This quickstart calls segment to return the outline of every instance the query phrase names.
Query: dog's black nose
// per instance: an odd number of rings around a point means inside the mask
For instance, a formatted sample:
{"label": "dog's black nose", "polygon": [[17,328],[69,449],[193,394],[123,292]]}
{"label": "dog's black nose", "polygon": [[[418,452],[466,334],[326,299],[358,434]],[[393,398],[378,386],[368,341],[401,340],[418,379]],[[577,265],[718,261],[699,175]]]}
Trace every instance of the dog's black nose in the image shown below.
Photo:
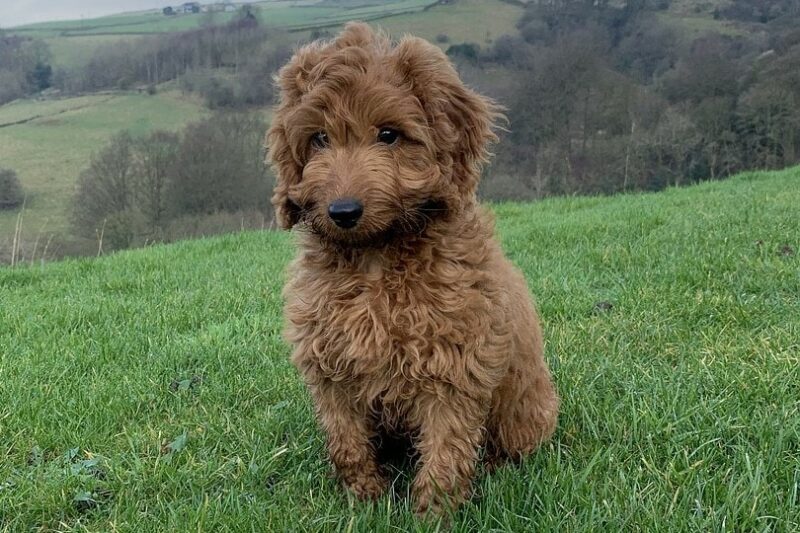
{"label": "dog's black nose", "polygon": [[357,200],[353,198],[342,198],[336,200],[329,204],[328,209],[328,213],[330,217],[336,225],[342,228],[347,229],[354,227],[363,213],[363,205]]}

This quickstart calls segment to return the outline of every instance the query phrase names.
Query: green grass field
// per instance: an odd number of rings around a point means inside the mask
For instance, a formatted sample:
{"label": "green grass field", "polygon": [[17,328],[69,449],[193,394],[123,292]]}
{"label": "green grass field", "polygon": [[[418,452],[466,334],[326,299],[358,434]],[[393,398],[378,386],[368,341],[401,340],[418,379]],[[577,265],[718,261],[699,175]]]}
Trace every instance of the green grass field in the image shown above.
{"label": "green grass field", "polygon": [[[180,31],[199,27],[205,23],[222,23],[232,19],[236,13],[205,13],[165,16],[158,10],[135,12],[83,20],[45,22],[13,27],[14,32],[36,37],[50,38],[62,36],[136,35]],[[418,12],[435,2],[431,0],[392,0],[380,2],[357,2],[353,3],[294,1],[273,1],[254,3],[254,12],[265,25],[289,29],[322,27],[340,24],[349,20],[369,20],[399,14]]]}
{"label": "green grass field", "polygon": [[[157,128],[175,130],[207,113],[201,102],[182,96],[178,91],[166,91],[152,96],[133,92],[119,92],[45,101],[31,100],[19,100],[0,107],[0,125],[32,118],[29,122],[0,128],[0,166],[15,169],[27,196],[24,218],[24,228],[27,241],[32,240],[37,233],[63,232],[67,231],[67,210],[74,186],[81,171],[88,166],[91,154],[104,146],[112,135],[125,128],[137,135]],[[0,212],[0,249],[11,241],[19,209],[11,212]]]}
{"label": "green grass field", "polygon": [[[137,133],[157,128],[177,129],[206,112],[200,102],[168,91],[154,96],[122,92],[53,100],[22,100],[0,107],[0,125],[36,116],[41,117],[26,123],[0,128],[0,166],[15,169],[28,196],[23,223],[25,241],[29,244],[39,235],[69,234],[66,214],[67,204],[80,171],[87,166],[91,153],[102,147],[113,134],[125,127]],[[262,22],[285,28],[335,27],[350,19],[370,20],[394,34],[413,33],[433,41],[440,32],[449,36],[449,44],[468,41],[485,44],[499,35],[516,31],[513,27],[523,11],[520,6],[497,0],[461,0],[454,4],[438,6],[422,11],[432,0],[398,0],[382,3],[359,0],[347,1],[271,1],[257,3]],[[54,64],[60,67],[78,67],[89,62],[95,49],[138,38],[137,33],[167,31],[195,27],[204,20],[205,14],[167,17],[155,12],[141,12],[77,21],[60,21],[28,25],[14,30],[45,38],[52,50]],[[0,213],[0,252],[10,249],[19,210]],[[218,21],[232,15],[219,13],[214,16]],[[473,32],[476,27],[482,27],[480,35]]]}
{"label": "green grass field", "polygon": [[[547,356],[563,400],[560,426],[553,440],[517,467],[506,467],[477,481],[477,496],[452,518],[452,531],[722,531],[796,531],[800,526],[800,226],[800,167],[781,172],[744,174],[729,180],[659,193],[598,198],[570,198],[495,206],[501,239],[509,256],[522,268],[537,299],[545,326]],[[332,479],[306,390],[288,361],[289,349],[280,338],[282,276],[293,249],[288,234],[263,231],[126,252],[97,260],[76,260],[0,272],[0,531],[360,531],[429,530],[411,514],[402,476],[392,494],[371,505],[351,501]]]}
{"label": "green grass field", "polygon": [[[16,27],[13,31],[27,36],[43,38],[50,48],[53,64],[61,68],[76,68],[87,64],[97,48],[137,39],[144,35],[190,30],[209,23],[220,24],[231,20],[236,13],[190,14],[168,17],[156,10],[121,14],[83,20],[43,22]],[[282,1],[272,0],[253,4],[262,24],[289,30],[339,26],[349,20],[375,20],[395,16],[411,17],[410,22],[422,18],[424,8],[433,3],[433,0],[393,0],[378,3],[366,1],[346,2],[330,2],[307,0]]]}
{"label": "green grass field", "polygon": [[139,36],[123,35],[82,35],[73,37],[67,36],[49,37],[44,39],[49,48],[52,58],[52,63],[59,68],[68,69],[82,68],[89,64],[97,51],[120,44],[133,42],[140,38]]}
{"label": "green grass field", "polygon": [[449,36],[449,42],[439,45],[446,49],[450,44],[472,42],[485,46],[501,35],[518,33],[515,26],[523,13],[523,7],[499,0],[459,0],[452,4],[435,6],[422,13],[418,13],[394,16],[377,21],[376,25],[383,27],[393,34],[412,33],[433,42],[440,33]]}

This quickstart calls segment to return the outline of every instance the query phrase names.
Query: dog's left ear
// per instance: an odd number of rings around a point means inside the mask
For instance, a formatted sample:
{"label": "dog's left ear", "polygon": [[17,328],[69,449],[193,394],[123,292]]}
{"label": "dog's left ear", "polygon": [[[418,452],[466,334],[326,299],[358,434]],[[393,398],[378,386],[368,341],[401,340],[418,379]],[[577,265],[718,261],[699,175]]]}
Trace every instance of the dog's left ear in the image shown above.
{"label": "dog's left ear", "polygon": [[291,229],[299,220],[300,212],[299,207],[289,199],[289,187],[301,181],[302,168],[292,152],[283,123],[280,110],[275,115],[272,125],[267,134],[266,144],[269,148],[268,156],[276,175],[276,182],[271,201],[273,205],[277,222],[282,229]]}
{"label": "dog's left ear", "polygon": [[396,68],[405,81],[411,84],[412,90],[424,108],[434,135],[434,143],[441,152],[440,157],[446,162],[452,162],[452,177],[462,195],[474,196],[477,187],[482,165],[488,161],[490,154],[488,150],[490,144],[499,140],[494,132],[495,122],[503,116],[498,105],[465,86],[447,57],[439,48],[419,38],[407,37],[400,41],[394,51]]}

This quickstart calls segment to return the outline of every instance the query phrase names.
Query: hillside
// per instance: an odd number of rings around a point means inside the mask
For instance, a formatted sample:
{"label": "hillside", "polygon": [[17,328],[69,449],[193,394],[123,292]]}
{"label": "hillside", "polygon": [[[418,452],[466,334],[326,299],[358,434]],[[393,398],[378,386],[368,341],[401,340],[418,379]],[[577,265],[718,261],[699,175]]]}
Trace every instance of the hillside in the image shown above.
{"label": "hillside", "polygon": [[[359,0],[351,4],[344,2],[301,2],[271,1],[252,4],[261,24],[290,31],[301,36],[315,29],[335,29],[350,20],[371,21],[397,33],[412,32],[432,41],[441,33],[448,34],[452,42],[483,41],[487,38],[515,32],[514,27],[523,11],[519,5],[498,0],[461,0],[453,4],[439,5],[433,0],[391,0],[378,3]],[[99,48],[132,41],[143,36],[189,30],[212,24],[223,24],[233,19],[234,13],[200,13],[169,17],[155,11],[116,15],[87,20],[40,23],[13,28],[11,32],[24,36],[43,38],[53,54],[53,62],[61,67],[73,68],[85,65]],[[483,33],[476,35],[474,27],[481,27]]]}
{"label": "hillside", "polygon": [[[51,100],[19,100],[0,107],[0,166],[12,167],[18,172],[27,196],[23,221],[25,237],[30,241],[38,235],[66,232],[68,221],[67,207],[79,174],[87,165],[91,154],[104,145],[112,135],[124,128],[137,135],[157,128],[174,130],[186,123],[207,113],[202,104],[175,91],[166,91],[152,96],[131,91],[114,92]],[[6,249],[11,240],[19,211],[0,212],[0,249]]]}
{"label": "hillside", "polygon": [[[800,358],[800,216],[800,167],[781,172],[741,174],[729,180],[651,194],[551,199],[534,204],[495,205],[503,247],[524,272],[544,318],[547,356],[564,403],[559,428],[553,442],[518,467],[507,467],[479,480],[476,498],[454,518],[453,530],[716,530],[722,524],[734,530],[795,530],[800,527]],[[419,528],[409,510],[404,476],[395,483],[396,497],[386,497],[373,505],[350,502],[330,477],[308,396],[287,360],[288,348],[280,339],[282,277],[293,248],[288,234],[262,231],[131,251],[95,260],[75,260],[0,271],[0,530],[307,530],[389,531]]]}
{"label": "hillside", "polygon": [[[354,2],[301,0],[295,1],[268,0],[250,4],[261,23],[272,26],[294,29],[330,26],[354,19],[368,20],[405,13],[419,11],[437,2],[433,0],[391,0],[380,2],[359,0]],[[58,21],[32,24],[13,28],[13,32],[45,37],[119,34],[136,35],[179,31],[199,27],[210,22],[218,23],[233,19],[234,13],[229,12],[193,13],[166,16],[159,10],[146,11],[107,16],[88,20]]]}
{"label": "hillside", "polygon": [[[37,240],[44,242],[53,237],[55,256],[72,255],[73,240],[68,222],[68,205],[80,172],[88,166],[90,155],[104,145],[111,136],[125,128],[138,135],[157,129],[178,130],[187,123],[209,113],[201,98],[178,91],[175,83],[159,84],[158,94],[151,96],[136,91],[106,89],[97,94],[20,99],[0,107],[0,166],[14,169],[18,174],[27,198],[22,224],[23,247],[29,256]],[[439,33],[448,35],[447,45],[476,39],[484,43],[499,35],[514,31],[523,8],[498,0],[461,0],[454,4],[431,6],[431,0],[395,0],[384,2],[330,0],[321,2],[273,1],[255,3],[255,12],[264,26],[291,30],[289,40],[306,39],[313,28],[334,30],[346,20],[357,19],[370,20],[397,35],[412,32],[433,41]],[[200,27],[210,23],[221,24],[233,17],[231,13],[198,14],[166,17],[158,11],[114,15],[93,19],[33,24],[12,29],[18,35],[41,38],[48,45],[54,69],[79,69],[89,63],[98,51],[113,50],[122,45],[134,45],[146,34],[157,34]],[[19,210],[0,212],[0,263],[9,261]],[[474,35],[473,27],[484,27],[482,35]]]}

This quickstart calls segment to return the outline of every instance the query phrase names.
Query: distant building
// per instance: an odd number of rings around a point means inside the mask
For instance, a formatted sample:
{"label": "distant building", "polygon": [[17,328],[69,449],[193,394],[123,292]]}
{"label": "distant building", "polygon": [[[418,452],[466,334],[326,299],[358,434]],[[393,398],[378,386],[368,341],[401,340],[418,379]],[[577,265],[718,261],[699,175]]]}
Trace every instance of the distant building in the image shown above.
{"label": "distant building", "polygon": [[185,14],[192,13],[199,13],[201,10],[201,6],[199,2],[187,2],[175,8],[174,9],[176,13],[181,13]]}
{"label": "distant building", "polygon": [[162,9],[162,13],[166,16],[181,14],[188,14],[204,12],[236,12],[239,8],[232,1],[224,0],[225,1],[203,5],[198,2],[187,2],[177,6],[167,6]]}

